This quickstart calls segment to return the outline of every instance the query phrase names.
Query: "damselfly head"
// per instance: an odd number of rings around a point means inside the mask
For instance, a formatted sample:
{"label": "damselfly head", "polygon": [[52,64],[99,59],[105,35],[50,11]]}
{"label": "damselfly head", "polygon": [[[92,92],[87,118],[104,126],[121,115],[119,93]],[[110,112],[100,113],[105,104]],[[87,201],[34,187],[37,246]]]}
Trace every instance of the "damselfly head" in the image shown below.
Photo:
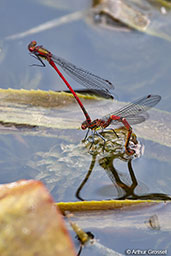
{"label": "damselfly head", "polygon": [[31,52],[35,50],[35,45],[36,47],[37,43],[36,41],[31,41],[33,42],[29,43],[28,48],[29,51]]}
{"label": "damselfly head", "polygon": [[87,129],[89,125],[87,121],[87,120],[83,122],[81,126],[81,129],[85,130],[86,129]]}

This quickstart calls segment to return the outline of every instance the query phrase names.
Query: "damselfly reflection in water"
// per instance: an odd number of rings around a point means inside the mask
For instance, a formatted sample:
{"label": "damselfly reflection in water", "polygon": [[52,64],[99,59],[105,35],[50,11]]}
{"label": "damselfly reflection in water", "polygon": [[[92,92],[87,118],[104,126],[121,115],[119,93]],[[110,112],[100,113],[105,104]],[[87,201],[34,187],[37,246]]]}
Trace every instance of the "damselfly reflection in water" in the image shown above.
{"label": "damselfly reflection in water", "polygon": [[[164,200],[170,200],[170,197],[168,195],[161,193],[147,193],[143,191],[138,195],[134,190],[138,187],[145,187],[145,191],[148,190],[146,186],[139,181],[137,179],[133,169],[133,160],[139,157],[143,154],[143,146],[136,139],[136,135],[134,134],[132,145],[135,152],[134,156],[129,154],[124,150],[123,144],[118,142],[118,139],[112,140],[108,138],[106,148],[104,154],[100,154],[102,149],[102,145],[97,143],[96,140],[92,153],[91,151],[92,156],[92,160],[88,171],[83,181],[82,181],[75,194],[78,199],[84,201],[83,197],[80,195],[83,188],[88,181],[95,165],[96,161],[98,161],[98,163],[105,171],[110,179],[117,190],[118,195],[113,199],[121,200],[126,199],[141,199]],[[115,159],[126,163],[129,175],[123,173],[115,168]],[[111,132],[107,132],[102,135],[106,137],[114,136]],[[124,135],[124,130],[120,129],[120,132],[118,129],[118,133],[120,137]],[[89,146],[87,143],[87,147]],[[85,193],[86,195],[86,188]]]}

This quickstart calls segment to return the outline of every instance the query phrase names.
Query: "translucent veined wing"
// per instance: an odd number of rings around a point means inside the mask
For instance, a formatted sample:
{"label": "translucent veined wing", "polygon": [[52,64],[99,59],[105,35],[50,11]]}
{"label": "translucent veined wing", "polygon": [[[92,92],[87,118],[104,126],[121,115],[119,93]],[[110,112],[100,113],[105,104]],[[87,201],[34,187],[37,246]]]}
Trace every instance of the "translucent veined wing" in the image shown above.
{"label": "translucent veined wing", "polygon": [[[149,109],[153,107],[161,100],[161,96],[157,95],[150,95],[143,97],[136,100],[126,105],[122,108],[101,118],[102,120],[107,121],[111,115],[119,116],[125,118],[128,122],[130,124],[136,124],[140,123],[144,121],[148,118],[148,114],[146,113],[145,112],[149,110]],[[118,124],[118,121],[116,120],[112,120],[111,124]]]}
{"label": "translucent veined wing", "polygon": [[82,68],[78,67],[71,63],[67,61],[62,58],[52,55],[52,60],[58,65],[72,78],[77,82],[80,84],[81,84],[87,88],[94,91],[98,94],[113,98],[113,97],[110,91],[114,89],[114,85],[109,81],[98,76]]}

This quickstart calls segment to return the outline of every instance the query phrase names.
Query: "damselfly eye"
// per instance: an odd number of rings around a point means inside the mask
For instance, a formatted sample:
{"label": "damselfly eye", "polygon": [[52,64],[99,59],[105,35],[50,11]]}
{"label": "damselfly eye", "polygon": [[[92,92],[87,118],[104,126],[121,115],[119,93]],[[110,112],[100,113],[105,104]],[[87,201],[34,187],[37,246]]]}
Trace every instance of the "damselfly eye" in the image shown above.
{"label": "damselfly eye", "polygon": [[88,126],[88,125],[87,121],[84,121],[81,126],[81,129],[85,130]]}
{"label": "damselfly eye", "polygon": [[32,51],[36,48],[34,47],[38,44],[37,43],[36,41],[32,41],[28,46],[29,51],[33,52]]}

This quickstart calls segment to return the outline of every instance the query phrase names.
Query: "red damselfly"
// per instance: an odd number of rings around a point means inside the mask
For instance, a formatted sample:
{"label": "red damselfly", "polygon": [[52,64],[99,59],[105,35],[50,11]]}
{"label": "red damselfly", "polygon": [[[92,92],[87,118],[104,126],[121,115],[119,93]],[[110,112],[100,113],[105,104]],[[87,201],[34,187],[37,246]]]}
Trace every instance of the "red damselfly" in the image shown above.
{"label": "red damselfly", "polygon": [[104,145],[105,143],[105,139],[102,135],[98,133],[98,129],[102,129],[102,131],[111,124],[115,125],[119,124],[119,123],[126,128],[128,132],[127,134],[127,138],[125,144],[125,148],[128,153],[132,154],[135,152],[129,148],[129,142],[131,137],[132,131],[132,127],[129,125],[136,124],[143,122],[148,118],[148,114],[145,112],[147,111],[154,106],[161,100],[161,96],[157,95],[149,95],[138,99],[133,102],[128,104],[122,108],[101,118],[102,119],[97,119],[89,123],[86,121],[84,121],[81,126],[82,130],[88,129],[88,131],[85,138],[86,139],[90,130],[93,132],[93,141],[94,139],[94,135],[98,135],[99,136],[104,140]]}
{"label": "red damselfly", "polygon": [[[71,63],[61,58],[54,55],[49,51],[42,46],[38,46],[36,41],[32,41],[28,46],[29,51],[31,52],[32,56],[36,57],[41,63],[42,64],[41,66],[45,67],[45,63],[41,60],[43,59],[47,60],[49,63],[55,70],[67,86],[71,92],[74,96],[81,108],[86,118],[87,123],[91,123],[91,119],[82,103],[75,92],[72,88],[68,82],[59,70],[55,64],[59,65],[63,70],[75,80],[81,84],[89,89],[93,89],[97,91],[97,92],[107,96],[111,96],[113,98],[109,90],[114,89],[114,88],[113,84],[109,81],[91,73],[81,68],[77,67]],[[37,66],[39,65],[33,64],[33,66]]]}
{"label": "red damselfly", "polygon": [[90,130],[93,132],[93,141],[94,139],[94,135],[99,135],[104,141],[105,146],[105,139],[98,131],[98,129],[104,129],[111,124],[115,124],[121,123],[126,128],[128,132],[127,137],[125,144],[126,151],[131,154],[135,152],[128,147],[132,132],[132,128],[129,124],[137,124],[145,121],[147,117],[144,114],[148,109],[156,105],[160,101],[161,97],[157,95],[149,95],[139,99],[129,104],[115,112],[96,120],[92,121],[90,117],[82,103],[77,95],[55,64],[57,64],[67,73],[78,82],[90,89],[92,89],[100,91],[104,94],[110,96],[110,89],[115,89],[112,83],[85,70],[81,68],[79,68],[63,59],[55,56],[49,51],[42,46],[38,46],[36,41],[32,41],[28,46],[28,48],[32,55],[40,61],[43,67],[46,67],[42,59],[46,59],[49,63],[55,70],[67,86],[71,92],[74,96],[81,108],[87,120],[82,123],[81,128],[84,130],[88,128],[88,131],[85,138],[86,139]]}

